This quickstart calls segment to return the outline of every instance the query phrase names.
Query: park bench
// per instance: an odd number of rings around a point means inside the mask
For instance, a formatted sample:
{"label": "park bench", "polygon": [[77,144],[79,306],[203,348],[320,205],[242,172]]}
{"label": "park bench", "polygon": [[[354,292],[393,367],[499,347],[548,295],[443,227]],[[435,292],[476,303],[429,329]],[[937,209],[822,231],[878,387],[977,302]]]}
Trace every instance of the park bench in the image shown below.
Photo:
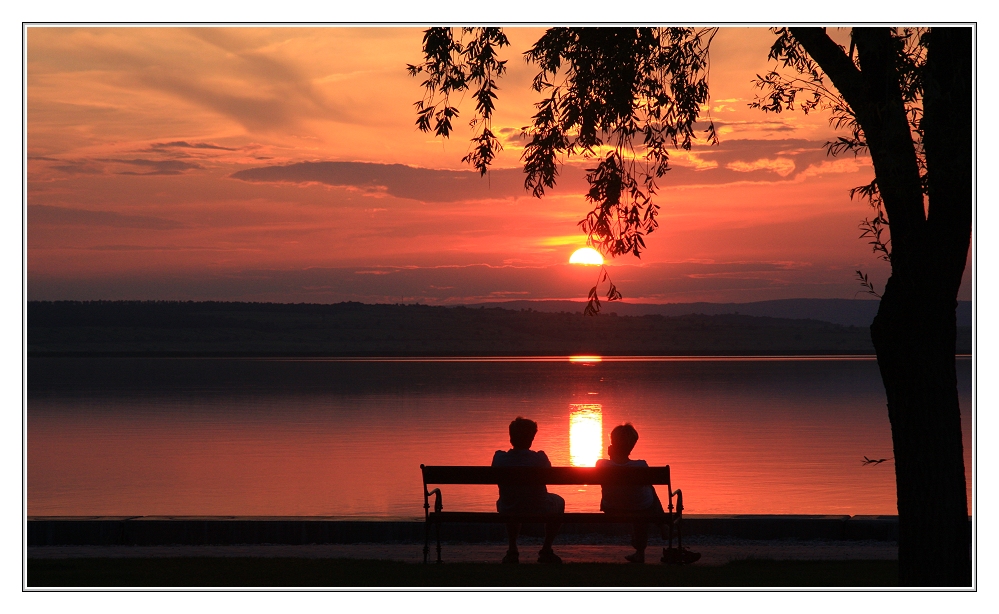
{"label": "park bench", "polygon": [[[647,522],[668,528],[669,546],[672,550],[673,533],[676,528],[678,549],[682,552],[681,518],[683,507],[681,490],[672,490],[669,466],[657,467],[502,467],[476,466],[426,466],[421,464],[424,486],[425,532],[424,563],[429,560],[431,527],[435,527],[437,543],[437,563],[442,563],[440,527],[444,522],[473,523],[545,523],[549,522],[572,523],[595,523],[599,524]],[[668,505],[664,513],[568,512],[556,516],[502,514],[495,512],[476,512],[444,511],[443,496],[439,485],[497,485],[501,484],[592,485],[621,484],[666,485],[668,492]],[[436,496],[431,512],[431,496]],[[672,500],[676,496],[676,508]]]}

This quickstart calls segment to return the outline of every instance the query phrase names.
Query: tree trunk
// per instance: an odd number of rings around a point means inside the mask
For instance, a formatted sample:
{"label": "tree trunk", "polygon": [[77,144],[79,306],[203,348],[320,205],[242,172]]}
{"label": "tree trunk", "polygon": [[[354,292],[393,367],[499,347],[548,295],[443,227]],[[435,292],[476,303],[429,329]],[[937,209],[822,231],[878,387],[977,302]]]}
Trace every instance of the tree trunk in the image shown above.
{"label": "tree trunk", "polygon": [[956,318],[954,309],[926,309],[925,305],[936,303],[931,296],[914,296],[890,279],[871,330],[886,393],[894,450],[899,528],[899,558],[900,584],[904,586],[967,586],[971,585],[970,546],[965,473],[955,363]]}
{"label": "tree trunk", "polygon": [[967,45],[963,45],[959,29],[940,29],[930,33],[926,71],[923,127],[929,190],[929,215],[924,214],[921,195],[916,208],[911,177],[905,179],[897,166],[886,170],[886,161],[900,161],[903,137],[892,132],[900,130],[898,114],[884,111],[897,105],[893,92],[882,95],[883,76],[876,67],[890,67],[885,37],[875,30],[857,31],[858,50],[867,50],[875,70],[871,71],[860,56],[870,105],[865,114],[870,130],[863,123],[891,224],[892,240],[892,272],[871,331],[886,392],[894,446],[899,527],[899,582],[904,586],[969,586],[971,582],[970,545],[966,483],[955,365],[956,297],[965,263],[971,227],[970,29],[965,29]]}
{"label": "tree trunk", "polygon": [[971,28],[934,28],[927,41],[927,62],[924,74],[923,140],[929,187],[929,213],[925,213],[918,166],[899,88],[893,43],[886,28],[854,28],[853,35],[857,46],[860,69],[818,28],[792,28],[792,33],[832,80],[854,112],[869,147],[880,192],[891,224],[892,272],[871,330],[886,394],[894,448],[899,526],[899,557],[900,583],[905,586],[969,586],[971,582],[970,543],[966,484],[955,366],[956,298],[967,257],[971,228],[972,151],[971,106]]}
{"label": "tree trunk", "polygon": [[972,52],[970,28],[934,28],[929,35],[927,61],[924,73],[924,117],[921,125],[928,172],[929,212],[918,238],[919,252],[908,256],[922,273],[908,284],[887,290],[871,331],[886,388],[895,449],[900,532],[899,552],[901,584],[911,586],[968,586],[972,584],[966,483],[954,358],[956,327],[955,307],[971,236],[972,204]]}

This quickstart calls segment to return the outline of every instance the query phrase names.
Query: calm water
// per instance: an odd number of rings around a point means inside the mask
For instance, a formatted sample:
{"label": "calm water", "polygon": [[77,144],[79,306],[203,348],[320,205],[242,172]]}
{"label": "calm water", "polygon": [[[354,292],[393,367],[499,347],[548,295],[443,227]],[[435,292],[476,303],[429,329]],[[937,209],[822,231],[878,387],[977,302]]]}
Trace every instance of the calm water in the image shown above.
{"label": "calm water", "polygon": [[[862,459],[892,457],[890,429],[878,367],[872,359],[710,360],[612,360],[577,362],[563,359],[373,361],[189,359],[28,359],[28,515],[321,515],[375,517],[422,517],[421,464],[488,464],[495,449],[508,449],[507,424],[518,414],[538,421],[540,429],[533,448],[545,450],[555,465],[591,464],[605,452],[612,427],[628,420],[641,434],[632,457],[672,466],[674,487],[682,488],[688,513],[896,514],[893,462],[864,466]],[[443,487],[446,510],[494,510],[496,488],[487,486]],[[958,374],[970,499],[971,453],[971,360],[958,359]],[[569,511],[598,510],[599,487],[549,487],[565,497]]]}

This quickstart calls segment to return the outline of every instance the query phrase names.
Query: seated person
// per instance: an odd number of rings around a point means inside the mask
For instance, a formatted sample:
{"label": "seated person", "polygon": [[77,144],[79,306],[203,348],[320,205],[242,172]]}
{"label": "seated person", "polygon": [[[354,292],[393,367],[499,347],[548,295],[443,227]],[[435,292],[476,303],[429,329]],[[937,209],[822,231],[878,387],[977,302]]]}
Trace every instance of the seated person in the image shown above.
{"label": "seated person", "polygon": [[[654,488],[650,485],[620,484],[608,484],[602,486],[602,496],[600,509],[605,512],[656,512],[663,514],[664,510]],[[639,438],[637,430],[628,423],[614,428],[611,433],[611,443],[608,447],[608,459],[601,459],[596,462],[596,468],[613,466],[648,467],[646,460],[628,458]],[[629,562],[644,563],[644,556],[648,538],[648,522],[641,522],[634,525],[632,535],[632,545],[637,551],[633,554],[625,557]]]}
{"label": "seated person", "polygon": [[[565,506],[565,500],[557,494],[547,492],[545,484],[499,484],[498,512],[510,514],[541,514],[548,515],[563,514]],[[538,428],[534,421],[519,417],[509,424],[509,435],[512,448],[505,452],[496,450],[491,465],[495,467],[525,466],[530,467],[551,467],[551,463],[544,451],[534,451],[530,450]],[[561,563],[561,559],[552,551],[552,544],[560,526],[558,522],[546,523],[544,543],[538,558],[538,563]],[[509,547],[502,563],[519,563],[519,553],[516,541],[521,527],[519,523],[507,523]]]}

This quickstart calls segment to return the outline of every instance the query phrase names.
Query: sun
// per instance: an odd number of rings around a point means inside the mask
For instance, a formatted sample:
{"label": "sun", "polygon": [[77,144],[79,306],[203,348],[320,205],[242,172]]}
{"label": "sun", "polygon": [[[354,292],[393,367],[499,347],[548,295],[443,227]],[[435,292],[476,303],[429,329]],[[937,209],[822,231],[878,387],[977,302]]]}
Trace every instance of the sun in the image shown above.
{"label": "sun", "polygon": [[602,265],[604,260],[601,254],[595,250],[589,247],[585,247],[577,250],[572,254],[568,262],[572,264],[595,265]]}

